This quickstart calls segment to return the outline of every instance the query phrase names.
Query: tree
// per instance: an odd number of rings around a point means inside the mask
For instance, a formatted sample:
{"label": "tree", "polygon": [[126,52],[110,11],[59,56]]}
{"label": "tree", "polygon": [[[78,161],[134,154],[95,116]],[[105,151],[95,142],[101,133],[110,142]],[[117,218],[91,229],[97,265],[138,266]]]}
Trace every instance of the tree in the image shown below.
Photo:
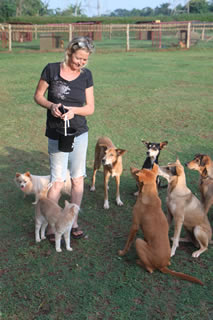
{"label": "tree", "polygon": [[170,3],[164,3],[159,6],[161,7],[156,7],[154,11],[155,13],[155,15],[170,15],[172,11],[169,7],[170,5]]}
{"label": "tree", "polygon": [[189,12],[192,13],[203,13],[208,12],[209,8],[208,2],[205,0],[191,0],[189,3]]}
{"label": "tree", "polygon": [[3,20],[16,15],[16,5],[14,0],[0,0],[0,17],[4,18],[3,19]]}
{"label": "tree", "polygon": [[141,10],[141,14],[139,15],[144,16],[150,16],[154,15],[154,10],[150,7],[146,7]]}

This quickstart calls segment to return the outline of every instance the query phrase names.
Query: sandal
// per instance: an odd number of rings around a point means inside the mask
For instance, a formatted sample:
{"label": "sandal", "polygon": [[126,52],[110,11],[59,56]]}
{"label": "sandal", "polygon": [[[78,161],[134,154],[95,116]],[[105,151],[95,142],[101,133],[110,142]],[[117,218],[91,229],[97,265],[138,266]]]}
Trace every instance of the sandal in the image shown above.
{"label": "sandal", "polygon": [[[73,239],[78,239],[86,237],[85,236],[84,232],[79,230],[79,229],[77,226],[76,228],[72,228],[71,233],[71,235]],[[76,234],[73,234],[78,232],[82,232],[80,234],[74,235]]]}
{"label": "sandal", "polygon": [[55,242],[55,234],[53,233],[51,234],[47,234],[46,237],[51,244],[54,244]]}
{"label": "sandal", "polygon": [[[55,244],[55,234],[47,234],[46,237],[51,244]],[[65,243],[63,236],[61,239],[61,245],[64,245]]]}

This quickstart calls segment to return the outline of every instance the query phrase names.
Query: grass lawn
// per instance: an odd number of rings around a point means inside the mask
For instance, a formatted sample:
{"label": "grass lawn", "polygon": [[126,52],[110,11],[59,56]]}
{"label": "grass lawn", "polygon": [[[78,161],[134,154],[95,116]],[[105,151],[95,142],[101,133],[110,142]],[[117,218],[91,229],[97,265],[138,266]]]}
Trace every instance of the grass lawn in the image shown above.
{"label": "grass lawn", "polygon": [[[93,73],[95,88],[96,112],[88,118],[89,132],[89,143],[87,163],[87,177],[85,181],[85,192],[79,219],[80,225],[88,235],[88,239],[72,241],[73,252],[67,252],[64,247],[59,255],[47,240],[35,245],[34,236],[34,196],[23,199],[21,191],[17,189],[13,180],[16,172],[24,172],[28,170],[33,174],[44,175],[49,174],[49,166],[47,150],[47,140],[44,136],[45,124],[45,110],[36,105],[32,98],[42,69],[49,62],[59,61],[63,59],[63,53],[52,53],[0,54],[0,77],[1,137],[0,144],[1,172],[0,241],[1,261],[0,269],[1,291],[0,319],[11,320],[60,320],[64,319],[79,320],[171,320],[213,320],[213,304],[212,300],[213,284],[213,245],[197,259],[190,257],[195,249],[192,244],[180,244],[175,256],[171,259],[171,268],[197,277],[205,283],[203,287],[156,272],[150,274],[136,265],[136,253],[134,245],[125,257],[119,258],[116,251],[123,248],[130,228],[132,209],[135,202],[135,183],[130,173],[130,166],[141,167],[146,155],[145,146],[141,143],[141,139],[158,142],[168,140],[168,147],[161,153],[160,161],[162,165],[179,158],[182,163],[191,160],[196,153],[205,153],[213,157],[213,111],[212,104],[213,98],[212,81],[213,67],[212,50],[208,49],[184,51],[139,52],[100,54],[98,52],[91,57],[89,67]],[[111,178],[109,194],[110,210],[103,210],[103,169],[97,175],[95,193],[90,193],[89,186],[91,182],[95,143],[100,135],[107,135],[112,139],[115,145],[128,151],[123,158],[124,171],[121,180],[121,199],[124,203],[124,207],[117,207],[115,203],[115,182]],[[198,185],[198,173],[186,169],[187,185],[199,198]],[[164,212],[166,213],[165,200],[167,190],[162,188],[159,192]],[[213,226],[213,207],[209,213],[209,220]],[[60,203],[63,207],[66,197],[62,197]],[[169,234],[173,236],[173,226]],[[143,237],[142,233],[138,232],[138,237]]]}

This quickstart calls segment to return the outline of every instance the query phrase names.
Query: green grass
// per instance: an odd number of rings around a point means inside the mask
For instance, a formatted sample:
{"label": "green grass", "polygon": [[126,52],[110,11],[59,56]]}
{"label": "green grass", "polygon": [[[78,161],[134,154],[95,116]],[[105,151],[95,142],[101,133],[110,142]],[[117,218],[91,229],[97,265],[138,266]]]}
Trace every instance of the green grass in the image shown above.
{"label": "green grass", "polygon": [[[213,158],[212,109],[213,92],[212,87],[212,73],[213,67],[212,50],[196,50],[168,52],[139,52],[103,54],[97,53],[91,56],[89,67],[94,74],[96,110],[93,116],[88,117],[89,131],[89,143],[84,197],[79,220],[80,226],[88,233],[88,240],[72,240],[73,252],[67,252],[64,248],[61,254],[56,253],[54,248],[46,240],[36,245],[34,239],[34,198],[30,196],[24,199],[22,193],[16,187],[13,180],[16,172],[23,172],[29,170],[34,174],[49,174],[47,147],[47,140],[44,136],[45,122],[45,110],[36,105],[33,100],[34,91],[42,69],[49,62],[60,61],[63,57],[63,53],[40,53],[8,54],[0,53],[0,73],[1,138],[0,142],[1,166],[1,205],[0,209],[1,261],[0,273],[1,281],[1,295],[0,318],[8,320],[59,320],[63,319],[82,320],[125,320],[129,319],[160,320],[209,320],[213,318],[212,290],[212,267],[213,251],[212,246],[196,260],[191,257],[194,247],[190,244],[181,244],[171,262],[171,268],[197,277],[205,283],[204,287],[174,278],[156,271],[151,275],[136,265],[136,253],[134,245],[125,257],[119,258],[116,252],[124,246],[131,223],[132,208],[135,202],[133,194],[135,190],[135,183],[130,174],[129,166],[141,167],[147,153],[140,139],[159,142],[168,139],[168,146],[161,154],[159,163],[164,164],[179,157],[182,163],[191,160],[195,153],[207,153]],[[123,159],[124,170],[121,180],[121,197],[125,207],[116,207],[115,202],[115,182],[111,179],[109,192],[110,210],[103,210],[103,171],[97,174],[96,193],[89,193],[89,186],[91,181],[95,142],[100,135],[108,135],[117,146],[128,150]],[[190,189],[199,197],[198,186],[198,174],[186,169],[187,183]],[[162,200],[163,209],[166,214],[165,201],[166,189],[162,189],[159,194]],[[208,214],[212,226],[213,223],[213,208]],[[64,196],[59,203],[64,206]],[[170,236],[174,235],[171,227]],[[138,236],[143,237],[140,230]]]}

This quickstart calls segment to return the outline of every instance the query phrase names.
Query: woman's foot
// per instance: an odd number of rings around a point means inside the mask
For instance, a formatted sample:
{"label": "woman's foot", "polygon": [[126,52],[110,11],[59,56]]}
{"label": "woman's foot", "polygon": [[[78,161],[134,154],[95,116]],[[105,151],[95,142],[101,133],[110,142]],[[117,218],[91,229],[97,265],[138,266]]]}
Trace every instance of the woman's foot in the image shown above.
{"label": "woman's foot", "polygon": [[77,227],[73,228],[72,227],[71,234],[71,235],[73,239],[77,239],[84,238],[85,236],[84,232]]}

